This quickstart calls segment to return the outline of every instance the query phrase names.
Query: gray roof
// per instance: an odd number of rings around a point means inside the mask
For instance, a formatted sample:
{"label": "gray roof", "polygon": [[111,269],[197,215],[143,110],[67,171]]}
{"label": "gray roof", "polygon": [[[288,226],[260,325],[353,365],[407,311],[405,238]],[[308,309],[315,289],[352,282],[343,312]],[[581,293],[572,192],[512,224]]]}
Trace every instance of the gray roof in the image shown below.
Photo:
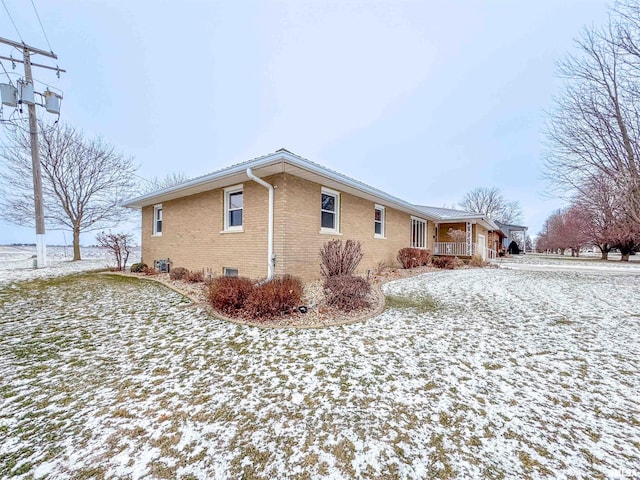
{"label": "gray roof", "polygon": [[132,208],[140,208],[187,196],[244,182],[251,181],[246,174],[247,168],[251,168],[256,176],[265,177],[281,173],[287,173],[363,198],[385,205],[424,219],[435,220],[428,212],[412,204],[364,183],[301,157],[285,149],[279,149],[278,151],[221,169],[205,175],[191,179],[180,184],[127,200],[122,206]]}
{"label": "gray roof", "polygon": [[461,222],[474,221],[479,223],[489,230],[500,230],[500,227],[485,214],[441,207],[419,206],[415,206],[427,214],[437,219],[438,222]]}

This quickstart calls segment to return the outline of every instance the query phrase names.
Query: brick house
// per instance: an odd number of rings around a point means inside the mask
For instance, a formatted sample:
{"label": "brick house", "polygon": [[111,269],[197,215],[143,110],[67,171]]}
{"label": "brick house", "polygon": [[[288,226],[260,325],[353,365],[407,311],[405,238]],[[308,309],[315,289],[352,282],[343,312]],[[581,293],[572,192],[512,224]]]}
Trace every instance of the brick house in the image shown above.
{"label": "brick house", "polygon": [[[485,260],[496,258],[497,254],[503,250],[503,240],[506,236],[497,223],[482,214],[446,208],[419,206],[421,210],[435,219],[435,234],[431,252],[435,255],[453,255],[463,258],[478,255]],[[461,241],[451,237],[450,231],[459,232],[464,232],[465,239]]]}
{"label": "brick house", "polygon": [[202,176],[174,186],[129,200],[123,206],[142,209],[142,260],[150,265],[159,260],[168,260],[170,266],[209,271],[214,275],[239,275],[252,278],[263,278],[286,273],[308,280],[320,277],[319,250],[330,239],[355,240],[362,242],[364,257],[359,266],[359,274],[374,269],[384,262],[395,266],[397,251],[406,246],[433,250],[439,216],[429,213],[428,208],[416,206],[282,149],[276,152]]}

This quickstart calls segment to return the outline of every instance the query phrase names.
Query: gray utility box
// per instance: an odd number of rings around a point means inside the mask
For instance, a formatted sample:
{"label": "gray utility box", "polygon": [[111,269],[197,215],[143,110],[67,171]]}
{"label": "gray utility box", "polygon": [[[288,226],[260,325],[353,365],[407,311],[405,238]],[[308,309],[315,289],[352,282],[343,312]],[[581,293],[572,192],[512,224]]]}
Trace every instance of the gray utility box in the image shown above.
{"label": "gray utility box", "polygon": [[167,259],[162,259],[154,261],[154,267],[157,271],[161,273],[165,273],[169,272],[170,268],[170,261],[167,257]]}

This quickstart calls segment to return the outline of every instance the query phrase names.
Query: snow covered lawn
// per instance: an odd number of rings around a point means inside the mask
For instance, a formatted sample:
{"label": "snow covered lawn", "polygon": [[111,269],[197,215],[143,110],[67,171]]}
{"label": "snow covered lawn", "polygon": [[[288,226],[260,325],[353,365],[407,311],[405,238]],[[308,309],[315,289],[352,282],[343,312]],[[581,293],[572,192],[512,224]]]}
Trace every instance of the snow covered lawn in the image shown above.
{"label": "snow covered lawn", "polygon": [[[213,479],[334,478],[637,478],[640,471],[640,280],[639,272],[599,273],[486,269],[436,272],[387,284],[384,289],[395,307],[364,323],[316,330],[262,329],[231,324],[211,318],[165,287],[145,280],[88,274],[0,285],[0,478],[152,478]],[[407,308],[412,302],[423,308]]]}

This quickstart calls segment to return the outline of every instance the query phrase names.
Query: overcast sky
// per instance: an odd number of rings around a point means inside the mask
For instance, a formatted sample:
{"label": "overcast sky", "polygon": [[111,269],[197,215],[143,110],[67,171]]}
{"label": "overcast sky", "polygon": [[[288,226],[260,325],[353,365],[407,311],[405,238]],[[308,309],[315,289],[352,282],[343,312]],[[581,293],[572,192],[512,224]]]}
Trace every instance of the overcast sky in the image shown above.
{"label": "overcast sky", "polygon": [[[586,25],[605,23],[608,14],[604,0],[354,1],[142,1],[34,0],[51,47],[67,72],[58,80],[52,72],[36,68],[35,78],[64,91],[61,119],[83,130],[87,136],[101,136],[124,154],[134,156],[142,177],[162,176],[174,171],[196,176],[283,148],[411,202],[436,206],[454,206],[466,192],[477,186],[498,186],[509,200],[519,200],[531,233],[538,233],[546,217],[562,203],[544,196],[545,184],[542,180],[544,109],[548,109],[562,82],[555,75],[555,62],[573,49],[573,41]],[[4,7],[0,7],[0,36],[49,50],[30,1],[3,0],[18,30],[14,27]],[[35,231],[0,223],[0,243],[35,242]],[[47,243],[63,243],[61,232],[47,232]],[[83,243],[94,243],[94,233],[83,236]],[[11,47],[0,46],[0,55],[11,54]],[[33,61],[50,64],[49,60],[35,56]],[[10,62],[1,62],[11,72]]]}

